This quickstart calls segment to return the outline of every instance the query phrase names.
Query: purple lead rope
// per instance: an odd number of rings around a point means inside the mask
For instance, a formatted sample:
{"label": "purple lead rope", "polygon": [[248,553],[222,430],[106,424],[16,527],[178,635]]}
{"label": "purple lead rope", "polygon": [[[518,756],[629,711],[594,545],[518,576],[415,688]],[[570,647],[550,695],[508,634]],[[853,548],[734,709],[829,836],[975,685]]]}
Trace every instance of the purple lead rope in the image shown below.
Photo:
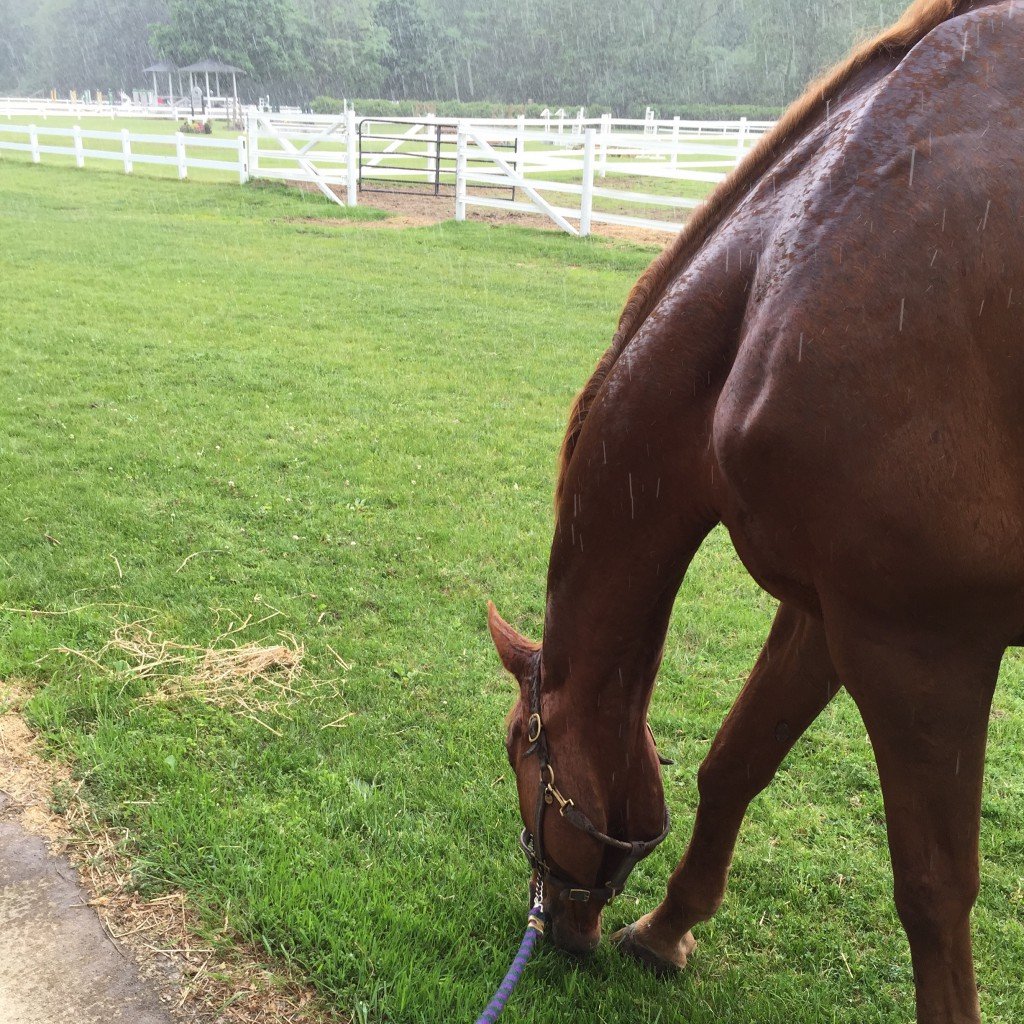
{"label": "purple lead rope", "polygon": [[516,986],[521,978],[527,963],[544,933],[544,913],[542,907],[542,898],[538,898],[530,911],[528,925],[517,953],[503,981],[492,999],[483,1012],[477,1019],[476,1024],[494,1024],[504,1009]]}

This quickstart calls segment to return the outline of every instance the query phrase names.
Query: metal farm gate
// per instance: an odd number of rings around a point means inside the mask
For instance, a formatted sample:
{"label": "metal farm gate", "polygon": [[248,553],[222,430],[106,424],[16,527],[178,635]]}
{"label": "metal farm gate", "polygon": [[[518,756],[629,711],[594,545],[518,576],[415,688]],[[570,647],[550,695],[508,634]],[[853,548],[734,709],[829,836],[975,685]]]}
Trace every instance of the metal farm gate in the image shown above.
{"label": "metal farm gate", "polygon": [[[455,197],[458,124],[434,119],[419,121],[364,118],[358,124],[359,191],[365,193],[383,193],[441,197]],[[510,192],[514,201],[516,189],[505,185],[476,184],[473,188]],[[514,141],[495,144],[494,148],[507,150],[510,158],[515,158],[516,146]],[[490,161],[478,158],[477,163],[493,166]]]}

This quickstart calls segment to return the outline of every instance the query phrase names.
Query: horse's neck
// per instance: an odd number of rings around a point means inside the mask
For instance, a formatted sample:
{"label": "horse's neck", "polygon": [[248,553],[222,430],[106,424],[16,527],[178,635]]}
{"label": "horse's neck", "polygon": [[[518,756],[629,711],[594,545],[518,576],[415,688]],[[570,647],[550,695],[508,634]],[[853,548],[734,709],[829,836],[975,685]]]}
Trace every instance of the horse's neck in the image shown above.
{"label": "horse's neck", "polygon": [[612,369],[589,413],[565,475],[549,569],[545,645],[546,670],[557,685],[568,685],[573,705],[604,717],[616,699],[632,733],[642,725],[660,658],[674,597],[695,551],[719,518],[715,508],[715,469],[710,441],[715,404],[734,357],[743,303],[753,266],[738,245],[733,252],[710,252],[691,277],[670,290]]}

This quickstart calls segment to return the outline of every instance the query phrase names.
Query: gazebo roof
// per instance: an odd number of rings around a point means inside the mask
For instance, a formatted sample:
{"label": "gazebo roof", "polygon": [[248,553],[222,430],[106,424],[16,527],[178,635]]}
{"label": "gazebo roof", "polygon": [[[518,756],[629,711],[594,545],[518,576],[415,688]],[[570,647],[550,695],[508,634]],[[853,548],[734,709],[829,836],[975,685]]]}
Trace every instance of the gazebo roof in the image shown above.
{"label": "gazebo roof", "polygon": [[173,73],[177,71],[176,67],[173,63],[166,61],[162,61],[144,69],[143,70],[144,73]]}
{"label": "gazebo roof", "polygon": [[188,73],[190,72],[201,73],[205,72],[214,73],[228,73],[245,74],[244,69],[231,65],[210,59],[206,59],[185,67],[180,68],[179,71]]}

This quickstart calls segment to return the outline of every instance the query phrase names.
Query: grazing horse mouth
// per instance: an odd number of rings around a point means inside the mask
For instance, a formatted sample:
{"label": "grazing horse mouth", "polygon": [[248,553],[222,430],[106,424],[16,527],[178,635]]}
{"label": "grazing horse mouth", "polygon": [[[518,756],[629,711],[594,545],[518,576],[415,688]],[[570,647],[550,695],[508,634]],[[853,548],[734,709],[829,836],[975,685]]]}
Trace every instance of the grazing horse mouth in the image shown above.
{"label": "grazing horse mouth", "polygon": [[[530,743],[523,756],[537,755],[539,766],[539,789],[533,833],[524,828],[520,837],[520,846],[534,872],[540,890],[550,880],[558,886],[557,903],[577,906],[598,903],[602,906],[621,893],[629,876],[636,865],[662,843],[670,831],[670,816],[667,803],[663,799],[663,828],[659,835],[650,840],[630,841],[617,839],[598,829],[587,815],[556,787],[555,770],[551,762],[548,740],[541,713],[541,687],[539,660],[535,665],[530,685],[530,713],[527,737]],[[543,829],[546,810],[556,804],[559,815],[575,828],[602,845],[623,852],[623,860],[610,879],[602,886],[581,886],[558,876],[546,862]],[[598,923],[597,939],[590,948],[595,947],[601,935]]]}
{"label": "grazing horse mouth", "polygon": [[595,926],[587,931],[577,929],[566,923],[564,913],[552,918],[551,925],[551,937],[554,944],[559,950],[574,957],[585,958],[593,954],[601,942],[601,920],[599,914]]}

